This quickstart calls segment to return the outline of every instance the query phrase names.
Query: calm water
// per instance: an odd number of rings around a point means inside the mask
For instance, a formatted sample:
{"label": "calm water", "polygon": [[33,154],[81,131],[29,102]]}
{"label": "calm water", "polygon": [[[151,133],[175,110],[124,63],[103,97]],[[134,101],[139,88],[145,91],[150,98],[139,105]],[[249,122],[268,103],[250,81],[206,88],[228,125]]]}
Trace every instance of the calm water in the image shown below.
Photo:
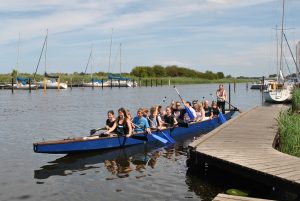
{"label": "calm water", "polygon": [[[166,95],[168,104],[171,100],[177,100],[178,96],[172,87],[143,88],[99,89],[75,88],[64,91],[48,90],[45,95],[42,90],[33,91],[30,95],[27,91],[16,91],[12,95],[10,91],[0,90],[0,120],[1,124],[0,137],[0,200],[122,200],[210,200],[220,192],[224,192],[230,185],[226,180],[218,182],[214,179],[206,179],[190,175],[186,166],[186,147],[195,137],[191,136],[181,140],[171,147],[164,147],[160,144],[143,144],[129,148],[110,151],[76,155],[71,156],[65,155],[51,155],[34,153],[32,149],[32,143],[37,141],[88,135],[90,129],[104,126],[107,110],[112,109],[116,110],[120,107],[129,108],[133,115],[138,107],[149,107],[154,104],[158,104]],[[259,91],[246,90],[246,84],[237,84],[235,94],[232,87],[232,104],[237,106],[243,111],[257,105],[261,105],[261,96]],[[189,100],[197,99],[201,100],[206,99],[211,100],[210,92],[214,94],[217,87],[214,83],[207,85],[190,85],[177,87],[183,97]]]}

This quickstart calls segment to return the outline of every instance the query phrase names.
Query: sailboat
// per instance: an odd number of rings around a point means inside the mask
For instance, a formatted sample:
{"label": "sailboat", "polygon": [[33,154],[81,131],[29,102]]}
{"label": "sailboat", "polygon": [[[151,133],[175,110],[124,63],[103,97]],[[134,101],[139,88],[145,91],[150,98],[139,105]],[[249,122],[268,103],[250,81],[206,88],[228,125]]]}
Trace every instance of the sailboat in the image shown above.
{"label": "sailboat", "polygon": [[48,29],[47,32],[44,42],[44,44],[42,50],[37,67],[35,72],[35,76],[36,74],[42,54],[45,47],[45,54],[44,52],[45,58],[45,67],[44,80],[36,83],[37,84],[39,88],[56,89],[67,89],[68,87],[69,86],[65,83],[60,82],[60,77],[58,76],[52,76],[47,74],[46,69],[47,66],[46,65],[47,57],[46,59],[47,53],[47,49],[48,33]]}
{"label": "sailboat", "polygon": [[285,37],[283,30],[284,28],[284,12],[285,0],[283,0],[282,18],[281,25],[281,33],[280,52],[279,69],[278,71],[277,78],[274,82],[270,82],[267,84],[267,88],[264,92],[263,94],[266,102],[277,103],[290,102],[292,98],[292,93],[294,88],[294,84],[293,81],[286,80],[283,74],[283,37]]}
{"label": "sailboat", "polygon": [[130,78],[128,78],[122,77],[121,70],[122,69],[121,54],[122,53],[121,50],[122,45],[120,42],[120,71],[119,75],[117,75],[110,73],[108,75],[108,80],[102,84],[105,86],[110,87],[130,87],[137,86],[137,83],[132,81]]}
{"label": "sailboat", "polygon": [[[32,81],[28,80],[31,78],[23,78],[18,76],[18,71],[17,72],[16,83],[12,84],[8,84],[4,85],[4,89],[13,89],[11,88],[18,90],[33,90],[37,89],[37,85],[29,83],[30,82]],[[19,34],[18,47],[17,62],[16,66],[17,70],[19,69],[19,64],[20,46],[20,32]]]}
{"label": "sailboat", "polygon": [[101,87],[102,85],[102,80],[94,80],[93,77],[93,67],[92,69],[93,63],[93,46],[92,44],[91,50],[87,64],[85,70],[84,74],[86,74],[87,69],[90,63],[91,71],[91,82],[84,82],[83,80],[82,86],[85,87]]}

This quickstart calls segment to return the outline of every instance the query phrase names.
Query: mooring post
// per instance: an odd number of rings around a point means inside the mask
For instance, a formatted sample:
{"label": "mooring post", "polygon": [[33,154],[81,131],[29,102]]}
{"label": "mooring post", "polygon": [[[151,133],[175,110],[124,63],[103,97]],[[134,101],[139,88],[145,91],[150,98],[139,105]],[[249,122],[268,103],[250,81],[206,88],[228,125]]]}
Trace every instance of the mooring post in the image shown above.
{"label": "mooring post", "polygon": [[29,80],[29,93],[31,93],[31,78],[29,78],[28,82]]}
{"label": "mooring post", "polygon": [[146,88],[148,85],[148,80],[146,78]]}
{"label": "mooring post", "polygon": [[234,79],[234,94],[236,91],[236,81]]}
{"label": "mooring post", "polygon": [[72,79],[71,77],[70,82],[70,86],[72,91],[72,84],[73,86]]}
{"label": "mooring post", "polygon": [[163,80],[161,78],[161,88],[163,84]]}
{"label": "mooring post", "polygon": [[102,84],[101,82],[102,91],[103,89],[104,79],[102,79]]}
{"label": "mooring post", "polygon": [[229,81],[229,111],[231,108],[231,85]]}
{"label": "mooring post", "polygon": [[94,78],[91,79],[92,83],[92,90],[94,90]]}
{"label": "mooring post", "polygon": [[262,106],[264,102],[264,95],[263,97],[265,85],[265,78],[263,75],[262,80],[262,82],[260,90],[261,90],[261,96]]}
{"label": "mooring post", "polygon": [[121,84],[120,86],[120,78],[118,81],[118,86],[120,89]]}
{"label": "mooring post", "polygon": [[150,80],[151,84],[151,88],[153,86],[152,79]]}
{"label": "mooring post", "polygon": [[14,80],[13,76],[11,81],[12,89],[12,93],[14,93]]}
{"label": "mooring post", "polygon": [[112,90],[112,77],[110,80],[110,86]]}
{"label": "mooring post", "polygon": [[135,85],[135,80],[133,78],[132,82],[132,86],[134,89]]}

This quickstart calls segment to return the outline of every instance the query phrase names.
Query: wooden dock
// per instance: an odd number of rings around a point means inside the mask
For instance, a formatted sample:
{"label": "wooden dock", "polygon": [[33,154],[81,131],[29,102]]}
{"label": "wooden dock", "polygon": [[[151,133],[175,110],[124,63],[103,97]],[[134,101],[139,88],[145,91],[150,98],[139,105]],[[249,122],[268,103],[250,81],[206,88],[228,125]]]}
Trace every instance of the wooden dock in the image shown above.
{"label": "wooden dock", "polygon": [[272,200],[261,199],[255,198],[245,197],[237,196],[222,194],[218,194],[217,197],[214,198],[213,201],[270,201]]}
{"label": "wooden dock", "polygon": [[280,152],[273,148],[274,139],[278,130],[276,119],[280,111],[288,108],[278,105],[267,107],[256,107],[232,119],[206,135],[195,141],[189,145],[189,154],[188,166],[197,168],[201,168],[206,164],[221,168],[247,178],[270,186],[276,189],[284,190],[298,194],[300,193],[300,158],[288,155]]}

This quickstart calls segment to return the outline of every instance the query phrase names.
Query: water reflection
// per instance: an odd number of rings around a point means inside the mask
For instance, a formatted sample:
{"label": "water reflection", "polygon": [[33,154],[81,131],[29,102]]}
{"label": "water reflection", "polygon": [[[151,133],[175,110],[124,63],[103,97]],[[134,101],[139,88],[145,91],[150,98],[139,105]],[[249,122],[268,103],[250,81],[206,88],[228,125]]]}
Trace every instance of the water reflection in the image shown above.
{"label": "water reflection", "polygon": [[[162,147],[158,144],[149,144],[145,143],[140,145],[129,147],[122,149],[117,149],[105,151],[80,154],[72,154],[66,155],[53,161],[48,162],[48,164],[43,166],[39,169],[34,171],[34,179],[46,179],[52,176],[64,176],[71,175],[75,172],[83,172],[87,170],[94,169],[98,169],[104,167],[106,171],[108,171],[112,177],[107,178],[107,180],[111,180],[117,178],[123,178],[128,177],[131,172],[136,171],[142,174],[148,168],[154,169],[156,165],[158,159],[162,156],[167,159],[171,159],[175,157],[175,152],[177,156],[178,155],[182,154],[182,150],[176,151],[175,146]],[[182,148],[182,146],[177,146],[177,148]]]}

